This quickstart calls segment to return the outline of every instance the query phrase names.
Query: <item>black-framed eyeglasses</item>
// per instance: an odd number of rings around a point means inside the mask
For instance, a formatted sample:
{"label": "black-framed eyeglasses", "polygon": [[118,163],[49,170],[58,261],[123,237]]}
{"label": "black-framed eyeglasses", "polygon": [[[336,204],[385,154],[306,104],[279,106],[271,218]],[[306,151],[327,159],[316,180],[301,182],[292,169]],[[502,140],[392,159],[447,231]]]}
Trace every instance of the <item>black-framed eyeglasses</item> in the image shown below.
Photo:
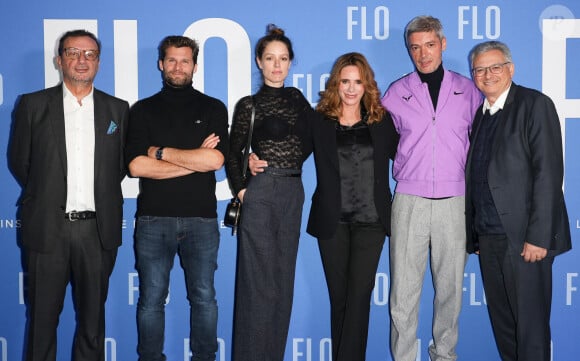
{"label": "black-framed eyeglasses", "polygon": [[488,69],[490,73],[495,74],[501,74],[503,71],[504,66],[511,63],[512,62],[508,61],[507,62],[495,64],[492,65],[487,67],[477,67],[472,69],[472,74],[476,77],[480,77],[484,76],[487,73]]}
{"label": "black-framed eyeglasses", "polygon": [[67,47],[69,48],[64,48],[64,53],[67,58],[75,59],[79,59],[82,53],[87,60],[92,61],[97,60],[99,57],[99,51],[95,49],[80,49],[72,47]]}

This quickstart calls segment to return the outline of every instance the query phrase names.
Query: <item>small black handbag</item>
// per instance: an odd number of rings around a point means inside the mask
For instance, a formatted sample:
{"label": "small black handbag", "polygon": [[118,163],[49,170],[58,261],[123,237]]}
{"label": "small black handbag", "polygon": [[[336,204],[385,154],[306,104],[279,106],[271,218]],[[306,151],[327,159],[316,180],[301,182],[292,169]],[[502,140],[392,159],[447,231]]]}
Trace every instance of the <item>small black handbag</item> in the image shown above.
{"label": "small black handbag", "polygon": [[231,199],[231,201],[227,205],[225,214],[224,219],[224,225],[232,228],[232,235],[235,235],[239,220],[241,212],[241,201],[236,197]]}
{"label": "small black handbag", "polygon": [[[225,214],[223,222],[225,226],[232,228],[232,235],[236,235],[239,222],[241,214],[242,203],[236,195],[227,205]],[[251,146],[251,141],[255,116],[255,108],[252,103],[252,110],[248,135],[248,139],[247,144],[244,151],[244,155],[242,171],[242,176],[245,180],[248,165],[249,157],[249,150]]]}

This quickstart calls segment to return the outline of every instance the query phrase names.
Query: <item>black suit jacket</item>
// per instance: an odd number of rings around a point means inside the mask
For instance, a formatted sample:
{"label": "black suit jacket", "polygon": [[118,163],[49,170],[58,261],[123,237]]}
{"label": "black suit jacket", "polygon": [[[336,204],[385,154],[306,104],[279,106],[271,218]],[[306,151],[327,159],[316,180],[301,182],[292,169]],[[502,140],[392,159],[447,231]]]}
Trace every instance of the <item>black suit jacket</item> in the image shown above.
{"label": "black suit jacket", "polygon": [[[20,241],[24,247],[40,252],[50,252],[61,239],[67,195],[67,164],[62,83],[54,87],[21,96],[14,113],[14,120],[8,154],[9,166],[22,188],[22,193],[18,202],[21,225]],[[123,153],[129,108],[128,103],[95,89],[94,94],[95,141],[94,164],[95,203],[99,236],[104,248],[111,249],[120,245],[122,236],[122,210],[123,198],[121,188],[121,182],[126,173],[123,158]]]}
{"label": "black suit jacket", "polygon": [[[560,124],[554,104],[549,97],[535,90],[512,84],[502,111],[500,112],[488,168],[488,182],[495,205],[506,234],[510,242],[508,252],[520,254],[525,242],[548,249],[550,255],[556,255],[571,249],[570,227],[562,190],[563,174],[563,156]],[[470,191],[470,178],[472,151],[473,145],[468,154],[466,169],[466,204],[467,250],[472,253],[478,249],[477,236],[473,230],[474,211]],[[476,114],[471,135],[472,141],[477,137],[483,115],[481,106]]]}
{"label": "black suit jacket", "polygon": [[[336,137],[336,120],[326,119],[319,115],[312,122],[312,128],[314,147],[313,151],[317,178],[317,185],[312,198],[312,203],[307,228],[307,232],[316,238],[325,239],[331,238],[335,233],[340,218],[341,206],[340,173]],[[369,125],[374,154],[374,201],[378,215],[389,236],[390,234],[391,205],[392,196],[389,184],[389,159],[393,159],[398,143],[398,137],[391,118],[388,112],[383,120]]]}

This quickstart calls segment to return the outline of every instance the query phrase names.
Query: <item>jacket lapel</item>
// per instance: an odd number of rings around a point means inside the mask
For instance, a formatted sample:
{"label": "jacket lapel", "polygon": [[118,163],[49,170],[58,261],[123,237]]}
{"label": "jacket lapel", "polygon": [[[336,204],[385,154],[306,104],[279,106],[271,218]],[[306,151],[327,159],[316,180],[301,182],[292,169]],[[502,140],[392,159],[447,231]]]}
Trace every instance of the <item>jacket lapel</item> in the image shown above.
{"label": "jacket lapel", "polygon": [[48,108],[49,114],[48,118],[51,125],[54,140],[57,145],[58,153],[64,175],[66,176],[67,172],[66,140],[65,131],[65,126],[62,83],[52,88],[54,90],[48,100]]}
{"label": "jacket lapel", "polygon": [[324,118],[323,120],[324,134],[329,137],[323,142],[326,155],[331,162],[332,168],[338,172],[339,171],[338,152],[338,146],[336,136],[336,124],[337,120],[329,120],[328,118]]}
{"label": "jacket lapel", "polygon": [[476,138],[481,127],[481,123],[483,116],[482,112],[483,104],[476,110],[475,117],[473,122],[472,131],[470,137],[470,145],[467,157],[466,164],[466,183],[470,177],[471,163],[473,148],[473,144]]}
{"label": "jacket lapel", "polygon": [[103,143],[107,134],[107,130],[109,125],[110,119],[107,118],[106,108],[104,105],[104,99],[99,91],[95,89],[93,93],[94,107],[94,118],[95,138],[94,161],[95,166],[94,171],[95,183],[99,178],[99,172],[100,166],[102,159],[102,152],[98,151],[103,148]]}
{"label": "jacket lapel", "polygon": [[509,121],[511,111],[517,88],[517,84],[512,83],[502,110],[499,112],[497,122],[498,122],[494,138],[492,149],[491,148],[492,153],[490,156],[490,164],[495,159],[498,151],[501,147],[500,140],[503,139],[502,134],[505,134],[508,120]]}

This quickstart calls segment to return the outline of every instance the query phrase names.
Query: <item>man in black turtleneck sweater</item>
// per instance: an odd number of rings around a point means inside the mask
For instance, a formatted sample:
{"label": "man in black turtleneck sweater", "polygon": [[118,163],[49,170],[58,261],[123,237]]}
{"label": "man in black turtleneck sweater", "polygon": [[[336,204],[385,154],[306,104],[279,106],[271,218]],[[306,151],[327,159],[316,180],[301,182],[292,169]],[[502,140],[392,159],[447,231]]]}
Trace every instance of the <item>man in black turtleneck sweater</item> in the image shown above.
{"label": "man in black turtleneck sweater", "polygon": [[163,74],[164,86],[160,92],[135,104],[131,109],[126,152],[126,157],[131,176],[140,178],[140,192],[137,206],[135,238],[136,265],[139,275],[139,297],[137,313],[139,361],[158,361],[167,359],[163,353],[164,331],[164,304],[168,295],[169,277],[175,255],[179,254],[185,276],[187,295],[190,305],[190,347],[193,354],[192,360],[214,360],[217,349],[217,305],[214,285],[219,239],[215,197],[216,181],[214,171],[222,167],[228,150],[228,123],[226,106],[220,101],[203,94],[192,87],[192,78],[197,66],[198,45],[194,40],[181,36],[168,36],[159,44],[159,67]]}

